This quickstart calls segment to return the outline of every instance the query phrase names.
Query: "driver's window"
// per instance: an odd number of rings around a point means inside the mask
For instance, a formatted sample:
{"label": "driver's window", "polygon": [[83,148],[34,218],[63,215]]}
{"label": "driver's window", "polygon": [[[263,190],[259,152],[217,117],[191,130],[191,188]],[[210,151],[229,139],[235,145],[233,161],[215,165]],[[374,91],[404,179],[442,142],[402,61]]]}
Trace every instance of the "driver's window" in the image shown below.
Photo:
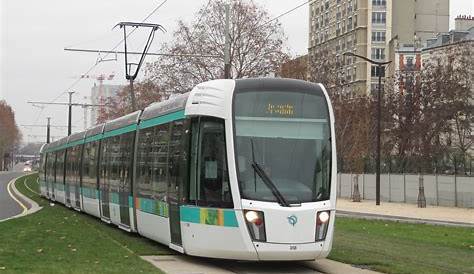
{"label": "driver's window", "polygon": [[193,124],[193,130],[191,161],[191,171],[190,202],[200,206],[215,207],[233,207],[227,167],[226,148],[224,121],[220,119],[210,118],[199,118]]}

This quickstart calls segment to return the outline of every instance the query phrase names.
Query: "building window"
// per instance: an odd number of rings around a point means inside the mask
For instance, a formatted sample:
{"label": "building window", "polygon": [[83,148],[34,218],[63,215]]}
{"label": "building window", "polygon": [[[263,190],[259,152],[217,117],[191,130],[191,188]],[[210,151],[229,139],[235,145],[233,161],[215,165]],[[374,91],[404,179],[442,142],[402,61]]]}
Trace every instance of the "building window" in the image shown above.
{"label": "building window", "polygon": [[385,49],[381,48],[373,48],[371,49],[372,55],[372,59],[381,60],[385,59]]}
{"label": "building window", "polygon": [[386,35],[385,31],[373,31],[372,34],[372,41],[375,42],[385,42],[386,40]]}
{"label": "building window", "polygon": [[375,6],[386,6],[386,0],[372,0],[372,5]]}
{"label": "building window", "polygon": [[386,22],[386,13],[384,12],[372,12],[372,23],[381,24],[385,24]]}
{"label": "building window", "polygon": [[383,77],[385,76],[385,72],[383,67],[379,67],[375,65],[372,65],[371,70],[371,77],[379,77],[379,74],[382,78]]}
{"label": "building window", "polygon": [[352,29],[352,19],[353,18],[349,17],[347,23],[347,31],[353,30]]}

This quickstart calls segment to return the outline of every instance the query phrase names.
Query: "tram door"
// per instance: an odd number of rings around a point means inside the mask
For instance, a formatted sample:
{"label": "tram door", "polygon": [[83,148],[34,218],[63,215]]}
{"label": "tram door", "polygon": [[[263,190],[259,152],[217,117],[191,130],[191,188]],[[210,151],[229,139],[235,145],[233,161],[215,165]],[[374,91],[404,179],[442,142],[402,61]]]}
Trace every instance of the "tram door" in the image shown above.
{"label": "tram door", "polygon": [[49,153],[45,153],[44,175],[44,182],[46,190],[46,197],[49,197],[49,189],[50,171],[50,161],[51,161],[50,157],[51,157]]}
{"label": "tram door", "polygon": [[53,153],[54,157],[52,168],[51,188],[50,197],[51,199],[55,200],[55,194],[56,176],[56,165],[58,164],[57,161],[57,152],[55,152]]}
{"label": "tram door", "polygon": [[101,210],[101,217],[107,220],[111,219],[110,218],[109,197],[109,185],[110,179],[109,181],[108,175],[110,171],[108,165],[110,165],[110,149],[108,144],[108,140],[103,140],[101,146],[101,151],[99,159],[100,180],[99,181],[99,191]]}
{"label": "tram door", "polygon": [[80,209],[81,205],[80,198],[81,200],[81,182],[80,169],[82,162],[82,150],[83,146],[81,144],[80,149],[76,147],[76,156],[74,164],[74,168],[75,190],[75,205],[77,209]]}
{"label": "tram door", "polygon": [[72,160],[66,155],[73,152],[69,151],[72,149],[68,149],[65,153],[65,157],[64,158],[68,160],[65,163],[65,168],[64,166],[65,174],[64,173],[65,181],[65,195],[66,205],[71,205],[70,193],[71,181],[70,181],[72,177],[70,173],[72,171],[68,166],[69,164],[69,166],[73,163],[69,162]]}
{"label": "tram door", "polygon": [[185,120],[179,120],[171,123],[169,130],[170,132],[168,166],[168,193],[169,213],[169,217],[171,237],[171,243],[180,246],[182,245],[180,221],[180,203],[182,188],[182,183],[186,176],[186,163],[184,151],[185,151],[184,140],[186,138],[185,127]]}

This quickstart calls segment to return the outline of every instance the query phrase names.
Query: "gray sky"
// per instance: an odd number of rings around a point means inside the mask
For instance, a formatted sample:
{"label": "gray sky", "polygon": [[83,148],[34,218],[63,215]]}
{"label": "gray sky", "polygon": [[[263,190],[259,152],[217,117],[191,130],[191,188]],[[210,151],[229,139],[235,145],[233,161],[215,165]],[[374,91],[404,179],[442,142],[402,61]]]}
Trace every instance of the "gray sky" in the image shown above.
{"label": "gray sky", "polygon": [[[104,0],[100,1],[88,0],[75,1],[55,0],[0,0],[0,70],[0,99],[5,99],[15,109],[18,124],[46,124],[46,116],[52,116],[52,124],[67,125],[67,113],[66,106],[50,106],[41,111],[25,102],[29,100],[49,101],[59,96],[74,82],[76,77],[87,71],[96,62],[97,54],[64,52],[63,48],[68,46],[97,49],[111,49],[122,37],[122,31],[111,29],[118,21],[141,21],[164,0],[142,0],[138,1],[118,0]],[[199,7],[205,4],[207,0],[168,0],[147,22],[162,24],[169,31],[165,34],[157,34],[151,51],[156,51],[162,41],[169,41],[178,19],[190,21]],[[307,5],[279,19],[289,40],[287,45],[295,56],[307,53],[308,25],[308,9]],[[118,60],[100,63],[90,74],[115,73],[114,80],[105,83],[112,84],[125,84],[123,61],[120,55]],[[257,3],[267,8],[272,16],[276,16],[306,1],[302,0],[256,0]],[[457,14],[474,14],[474,0],[451,0],[451,22]],[[74,101],[83,102],[94,84],[94,80],[82,80],[72,89],[77,92],[74,96]],[[73,111],[73,131],[83,130],[83,110],[78,108]],[[25,141],[40,141],[44,139],[32,138],[27,135],[44,135],[45,129],[22,129]],[[144,33],[135,32],[131,38],[133,50],[140,48],[145,38]],[[65,136],[65,130],[53,130],[51,134]],[[63,95],[56,101],[64,103],[67,99],[67,95]],[[154,61],[151,56],[147,61]],[[117,49],[122,50],[123,45]]]}

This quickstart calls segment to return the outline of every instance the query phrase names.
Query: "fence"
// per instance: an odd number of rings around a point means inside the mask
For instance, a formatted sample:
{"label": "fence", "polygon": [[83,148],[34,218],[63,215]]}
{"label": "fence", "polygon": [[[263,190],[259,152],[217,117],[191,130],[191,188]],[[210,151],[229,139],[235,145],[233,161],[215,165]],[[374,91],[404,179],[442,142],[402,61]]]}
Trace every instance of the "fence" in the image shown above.
{"label": "fence", "polygon": [[[448,206],[455,207],[474,208],[474,177],[455,176],[445,175],[423,175],[424,191],[427,205]],[[419,190],[419,175],[411,174],[381,174],[380,181],[380,193],[382,201],[390,202],[417,203],[417,199]],[[360,195],[362,199],[375,200],[375,174],[359,174],[358,182]],[[351,198],[353,190],[353,179],[356,174],[351,174],[339,173],[337,180],[337,197]]]}

